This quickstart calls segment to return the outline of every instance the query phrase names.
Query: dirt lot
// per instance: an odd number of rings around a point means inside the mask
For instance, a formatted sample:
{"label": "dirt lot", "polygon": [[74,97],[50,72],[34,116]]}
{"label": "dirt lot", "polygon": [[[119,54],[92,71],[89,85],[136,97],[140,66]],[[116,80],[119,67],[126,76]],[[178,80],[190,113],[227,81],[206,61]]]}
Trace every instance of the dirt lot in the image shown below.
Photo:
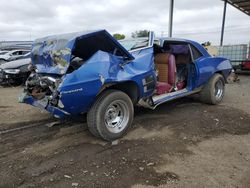
{"label": "dirt lot", "polygon": [[0,134],[0,187],[135,187],[202,187],[250,187],[250,79],[250,75],[242,74],[240,78],[240,82],[227,85],[226,95],[223,103],[217,106],[213,106],[202,104],[191,98],[186,98],[159,106],[155,111],[143,109],[137,109],[133,126],[129,133],[115,145],[92,137],[86,129],[86,121],[84,116],[81,121],[68,121],[52,127],[48,126],[56,120],[47,113],[26,105],[17,103],[17,98],[22,88],[0,88],[0,131],[26,126],[35,126],[27,129]]}

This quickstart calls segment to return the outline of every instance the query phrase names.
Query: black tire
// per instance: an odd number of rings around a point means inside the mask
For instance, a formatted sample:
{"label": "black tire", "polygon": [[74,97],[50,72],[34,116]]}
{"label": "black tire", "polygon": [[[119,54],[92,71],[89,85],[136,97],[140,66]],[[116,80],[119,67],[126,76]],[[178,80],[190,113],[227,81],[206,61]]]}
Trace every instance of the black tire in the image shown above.
{"label": "black tire", "polygon": [[[91,108],[87,115],[87,122],[89,130],[94,136],[100,137],[105,140],[110,141],[116,140],[125,134],[131,125],[133,120],[134,112],[133,104],[129,96],[123,92],[122,92],[118,90],[115,90],[111,89],[113,90],[108,90],[103,92],[98,98],[94,104]],[[121,119],[117,125],[122,125],[122,128],[119,126],[115,128],[110,127],[108,124],[109,121],[113,122],[112,121],[107,119],[111,118],[112,114],[108,116],[106,115],[111,112],[110,109],[112,108],[115,109],[119,107],[120,112],[116,113],[117,117]],[[117,129],[121,129],[121,131],[116,132],[114,131]],[[118,106],[115,108],[116,102]],[[113,107],[112,105],[114,105],[114,108]]]}
{"label": "black tire", "polygon": [[220,103],[223,99],[225,92],[225,82],[224,77],[220,74],[217,73],[213,75],[213,76],[209,81],[204,87],[200,93],[200,101],[205,103],[215,105]]}

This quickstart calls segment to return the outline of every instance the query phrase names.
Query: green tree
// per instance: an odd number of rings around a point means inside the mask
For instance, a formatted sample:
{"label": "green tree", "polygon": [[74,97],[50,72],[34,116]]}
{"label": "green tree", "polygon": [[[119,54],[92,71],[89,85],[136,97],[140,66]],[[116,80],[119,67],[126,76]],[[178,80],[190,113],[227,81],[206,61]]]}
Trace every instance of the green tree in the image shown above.
{"label": "green tree", "polygon": [[125,39],[125,35],[123,34],[122,34],[117,33],[113,34],[113,36],[116,40],[120,40]]}
{"label": "green tree", "polygon": [[202,43],[203,46],[211,46],[211,42],[209,41]]}
{"label": "green tree", "polygon": [[132,33],[132,38],[141,37],[148,37],[149,31],[147,30],[139,30]]}

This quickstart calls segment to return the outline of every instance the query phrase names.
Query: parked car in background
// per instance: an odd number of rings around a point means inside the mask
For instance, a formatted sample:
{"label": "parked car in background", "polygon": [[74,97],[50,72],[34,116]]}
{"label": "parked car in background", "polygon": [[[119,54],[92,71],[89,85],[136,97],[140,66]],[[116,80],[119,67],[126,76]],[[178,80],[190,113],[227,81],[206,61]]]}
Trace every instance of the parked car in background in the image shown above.
{"label": "parked car in background", "polygon": [[31,58],[31,52],[29,50],[29,52],[25,54],[15,58],[15,60],[24,59]]}
{"label": "parked car in background", "polygon": [[212,57],[199,43],[189,40],[181,39],[163,38],[159,39],[159,43],[155,44],[154,33],[150,32],[149,37],[141,39],[137,38],[121,41],[120,43],[105,30],[100,31],[77,33],[53,36],[37,39],[33,45],[31,58],[33,66],[36,66],[36,71],[32,72],[29,78],[27,79],[25,88],[18,101],[45,109],[58,118],[80,115],[87,112],[87,122],[90,132],[94,135],[110,141],[118,138],[127,132],[133,121],[134,111],[134,106],[137,105],[151,109],[155,109],[159,105],[174,99],[198,93],[202,102],[210,104],[217,104],[221,102],[225,93],[225,84],[232,69],[231,63],[228,59],[219,57]]}
{"label": "parked car in background", "polygon": [[8,52],[1,55],[0,53],[0,62],[4,63],[4,62],[8,61],[12,61],[24,56],[30,52],[30,50],[22,49],[18,49],[20,50],[14,50],[8,51]]}
{"label": "parked car in background", "polygon": [[31,61],[30,56],[29,58],[21,59],[4,63],[0,65],[0,84],[3,85],[17,85],[24,84],[28,77],[30,73],[29,69],[28,71],[28,66],[30,65]]}
{"label": "parked car in background", "polygon": [[[0,56],[5,55],[7,52],[8,54],[8,51],[2,50],[0,50]],[[2,59],[0,59],[0,64],[7,62],[6,61]]]}
{"label": "parked car in background", "polygon": [[9,52],[10,51],[0,50],[0,55],[3,55]]}

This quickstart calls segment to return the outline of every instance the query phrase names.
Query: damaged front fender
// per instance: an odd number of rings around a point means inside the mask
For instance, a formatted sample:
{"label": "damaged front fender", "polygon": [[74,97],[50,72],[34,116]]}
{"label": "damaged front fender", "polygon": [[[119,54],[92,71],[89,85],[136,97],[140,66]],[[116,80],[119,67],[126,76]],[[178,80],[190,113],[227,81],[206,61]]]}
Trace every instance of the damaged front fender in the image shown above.
{"label": "damaged front fender", "polygon": [[94,102],[99,92],[104,84],[117,81],[117,75],[120,70],[121,72],[121,67],[119,65],[119,58],[115,57],[110,54],[106,52],[98,51],[87,61],[78,69],[70,74],[66,74],[63,80],[58,89],[60,95],[60,99],[62,102],[66,111],[72,114],[78,114],[83,112],[87,112],[88,110]]}

